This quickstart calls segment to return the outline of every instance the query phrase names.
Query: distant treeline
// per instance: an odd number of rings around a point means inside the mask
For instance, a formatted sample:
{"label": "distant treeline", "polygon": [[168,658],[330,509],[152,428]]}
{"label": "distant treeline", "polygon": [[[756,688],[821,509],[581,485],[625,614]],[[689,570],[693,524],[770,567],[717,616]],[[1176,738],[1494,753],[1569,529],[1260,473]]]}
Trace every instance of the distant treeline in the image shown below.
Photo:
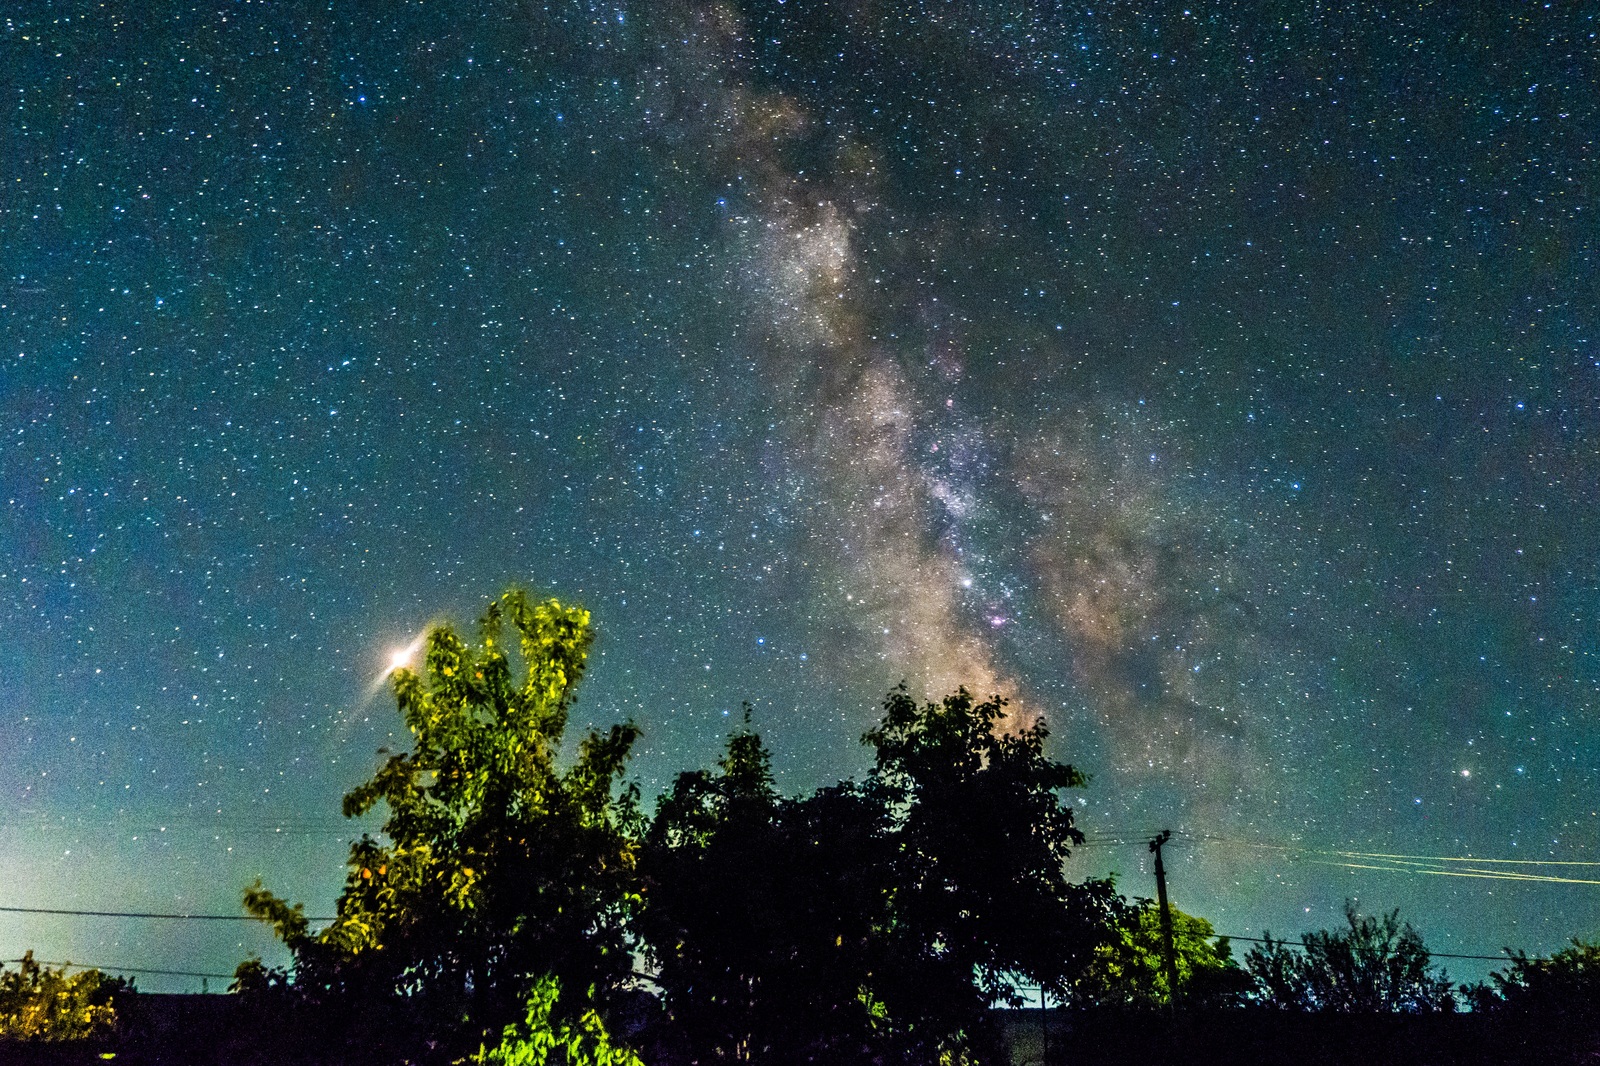
{"label": "distant treeline", "polygon": [[[413,741],[344,798],[347,817],[383,808],[383,836],[354,843],[335,920],[314,932],[304,912],[257,883],[243,893],[246,910],[272,926],[293,959],[283,970],[251,958],[237,968],[233,1021],[201,1042],[229,1063],[616,1065],[687,1063],[972,1064],[1004,1062],[1017,1053],[1018,1018],[992,1009],[1022,1004],[1019,987],[1041,988],[1065,1008],[1054,1055],[1044,1026],[1034,1060],[1054,1061],[1096,1028],[1146,1041],[1189,1018],[1289,1032],[1267,1016],[1441,1016],[1470,1006],[1474,1026],[1498,1017],[1547,1017],[1560,1027],[1558,1046],[1596,1048],[1600,946],[1581,943],[1547,961],[1516,957],[1486,985],[1455,989],[1433,965],[1420,936],[1395,913],[1367,916],[1348,906],[1345,928],[1256,945],[1240,962],[1204,919],[1173,912],[1170,944],[1153,905],[1121,896],[1110,880],[1067,881],[1064,862],[1083,837],[1061,793],[1088,784],[1079,771],[1046,755],[1046,726],[1009,720],[1003,700],[958,691],[936,703],[916,701],[903,685],[888,693],[879,723],[862,738],[874,755],[869,774],[799,797],[780,796],[748,708],[714,768],[682,773],[649,813],[624,774],[638,732],[630,722],[586,735],[569,761],[559,754],[593,635],[586,610],[512,590],[490,604],[471,643],[445,625],[428,633],[424,668],[393,673],[394,694]],[[16,1039],[91,1038],[115,1048],[120,983],[33,967],[0,973],[0,1034]],[[125,1057],[152,1053],[128,1034]]]}

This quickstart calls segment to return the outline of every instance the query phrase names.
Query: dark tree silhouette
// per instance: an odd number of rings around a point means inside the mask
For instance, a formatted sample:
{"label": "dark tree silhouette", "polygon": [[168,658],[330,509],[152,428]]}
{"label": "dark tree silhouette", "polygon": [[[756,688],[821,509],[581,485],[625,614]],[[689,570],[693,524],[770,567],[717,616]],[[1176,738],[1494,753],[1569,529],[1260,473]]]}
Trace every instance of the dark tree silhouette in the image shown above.
{"label": "dark tree silhouette", "polygon": [[902,686],[887,696],[882,722],[864,738],[878,756],[866,785],[843,784],[796,801],[778,798],[760,738],[747,727],[733,734],[717,773],[684,773],[660,803],[645,855],[647,903],[640,920],[684,1061],[828,1062],[832,1063],[986,1061],[1000,1055],[987,1016],[993,1000],[1015,997],[1015,980],[1043,983],[1060,993],[1080,973],[1119,907],[1109,882],[1072,885],[1061,872],[1071,847],[1082,840],[1058,792],[1085,783],[1077,771],[1043,756],[1044,726],[997,733],[1003,702],[977,702],[963,690],[936,704],[917,705]]}
{"label": "dark tree silhouette", "polygon": [[1359,914],[1353,901],[1345,902],[1347,929],[1304,934],[1299,952],[1267,934],[1266,943],[1247,952],[1246,967],[1256,981],[1260,1002],[1285,1009],[1363,1013],[1396,1012],[1417,1013],[1455,1010],[1456,1001],[1447,975],[1435,972],[1421,937],[1409,923],[1400,923],[1397,909],[1379,918]]}
{"label": "dark tree silhouette", "polygon": [[669,1013],[674,1053],[683,1061],[864,1062],[873,1044],[874,1015],[871,994],[875,934],[885,921],[886,860],[881,811],[857,789],[845,784],[797,801],[780,799],[772,782],[769,754],[749,724],[748,707],[744,726],[731,735],[716,772],[683,773],[660,802],[645,849],[646,905],[638,921]]}
{"label": "dark tree silhouette", "polygon": [[874,987],[914,1059],[933,1062],[954,1054],[994,1055],[986,1008],[996,999],[1017,1002],[1016,981],[1043,986],[1063,998],[1120,912],[1121,901],[1108,880],[1070,884],[1063,870],[1071,848],[1084,840],[1059,792],[1087,784],[1084,774],[1043,754],[1048,732],[1043,722],[1009,731],[999,730],[1006,702],[998,697],[980,703],[964,688],[937,703],[916,704],[903,685],[888,694],[881,723],[863,738],[877,753],[868,788],[888,817],[892,855],[888,967]]}
{"label": "dark tree silhouette", "polygon": [[1467,997],[1475,1010],[1507,1012],[1559,1021],[1563,1024],[1581,1026],[1590,1031],[1600,1027],[1600,941],[1588,942],[1574,937],[1570,946],[1546,958],[1532,958],[1522,952],[1508,952],[1509,964],[1505,971],[1492,973],[1488,982],[1467,988]]}

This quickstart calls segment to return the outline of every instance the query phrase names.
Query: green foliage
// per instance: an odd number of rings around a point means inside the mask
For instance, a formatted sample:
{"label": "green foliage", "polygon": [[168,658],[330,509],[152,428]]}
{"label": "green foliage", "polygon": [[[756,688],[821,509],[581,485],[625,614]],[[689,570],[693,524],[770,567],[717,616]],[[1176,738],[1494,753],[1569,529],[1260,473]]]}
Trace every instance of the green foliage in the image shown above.
{"label": "green foliage", "polygon": [[[429,630],[424,675],[402,668],[392,678],[399,709],[414,741],[410,751],[390,755],[371,778],[345,795],[343,812],[353,818],[381,804],[387,812],[382,841],[366,836],[352,846],[336,919],[320,933],[310,933],[303,913],[256,885],[244,895],[247,910],[272,926],[293,954],[295,994],[314,1002],[403,1003],[407,1021],[432,1025],[436,1044],[478,1043],[482,1032],[497,1032],[522,1009],[521,995],[532,981],[551,974],[566,988],[591,989],[600,1003],[631,978],[626,921],[639,901],[635,870],[640,820],[635,792],[618,784],[638,732],[630,723],[585,736],[572,765],[563,769],[558,759],[572,702],[593,637],[588,611],[552,600],[536,603],[515,589],[488,604],[474,648],[445,624]],[[257,962],[235,982],[244,990],[268,989],[283,982]],[[581,1003],[566,996],[559,1008],[582,1015]]]}
{"label": "green foliage", "polygon": [[1454,1010],[1457,1002],[1446,974],[1435,974],[1421,937],[1409,923],[1400,923],[1397,909],[1380,918],[1358,914],[1354,902],[1346,901],[1347,930],[1310,932],[1302,937],[1300,952],[1267,934],[1265,943],[1247,953],[1246,965],[1256,984],[1260,1002],[1284,1009],[1354,1013],[1402,1012],[1418,1013]]}
{"label": "green foliage", "polygon": [[1465,988],[1464,992],[1475,1010],[1509,1011],[1524,1015],[1556,1018],[1567,1024],[1600,1025],[1600,942],[1573,938],[1571,945],[1546,958],[1532,958],[1521,952],[1508,952],[1511,962],[1505,971],[1492,973],[1488,983]]}
{"label": "green foliage", "polygon": [[[1114,938],[1096,948],[1086,972],[1073,986],[1072,999],[1075,1004],[1102,1006],[1147,1006],[1169,1004],[1173,999],[1163,964],[1163,946],[1158,908],[1147,900],[1114,925]],[[1213,1004],[1239,998],[1249,981],[1233,959],[1227,937],[1219,937],[1208,920],[1172,908],[1172,916],[1179,996],[1184,1002]]]}
{"label": "green foliage", "polygon": [[555,977],[546,975],[534,982],[526,1000],[525,1014],[521,1024],[508,1025],[503,1031],[501,1043],[493,1048],[481,1048],[472,1060],[482,1066],[645,1066],[632,1051],[614,1044],[599,1014],[592,1009],[584,1009],[573,1022],[559,1021],[557,1007],[560,997],[560,983]]}
{"label": "green foliage", "polygon": [[108,977],[94,968],[69,974],[67,967],[53,968],[36,962],[31,951],[24,955],[16,971],[0,966],[0,1037],[33,1041],[65,1041],[85,1039],[109,1034],[116,1025],[116,1001],[132,990],[129,984],[120,978]]}

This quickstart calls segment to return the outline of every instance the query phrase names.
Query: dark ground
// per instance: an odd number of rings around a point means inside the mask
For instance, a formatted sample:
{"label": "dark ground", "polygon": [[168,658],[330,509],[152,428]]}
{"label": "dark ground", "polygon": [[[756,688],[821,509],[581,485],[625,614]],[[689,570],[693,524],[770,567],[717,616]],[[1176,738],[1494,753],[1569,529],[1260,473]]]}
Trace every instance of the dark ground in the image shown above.
{"label": "dark ground", "polygon": [[[1474,1015],[1402,1016],[1303,1015],[1280,1012],[1226,1011],[1182,1015],[1050,1012],[1024,1009],[996,1013],[1011,1045],[1013,1066],[1082,1066],[1089,1064],[1238,1064],[1242,1066],[1427,1066],[1431,1064],[1473,1066],[1518,1066],[1600,1063],[1600,1030],[1591,1025],[1578,1030],[1552,1019]],[[265,1066],[276,1060],[262,1055],[274,1042],[271,1030],[241,1015],[234,997],[140,994],[124,1012],[122,1030],[115,1040],[64,1045],[0,1043],[0,1064],[22,1066],[81,1066],[108,1061],[136,1066]],[[305,1060],[293,1055],[280,1061],[297,1064]]]}
{"label": "dark ground", "polygon": [[1467,1066],[1528,1066],[1539,1064],[1600,1063],[1600,1033],[1591,1026],[1581,1033],[1547,1019],[1462,1014],[1422,1016],[1382,1015],[1312,1015],[1273,1011],[1222,1011],[1181,1015],[1047,1012],[1025,1009],[1003,1013],[1014,1066],[1079,1066],[1090,1063],[1165,1064],[1215,1063],[1259,1066],[1423,1066],[1440,1063]]}

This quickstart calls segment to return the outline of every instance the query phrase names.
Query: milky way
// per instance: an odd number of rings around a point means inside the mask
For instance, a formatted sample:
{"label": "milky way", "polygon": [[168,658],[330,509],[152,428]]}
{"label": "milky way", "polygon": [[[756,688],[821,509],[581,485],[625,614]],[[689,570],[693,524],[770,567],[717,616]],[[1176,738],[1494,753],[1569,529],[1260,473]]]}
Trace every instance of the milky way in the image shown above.
{"label": "milky way", "polygon": [[[1150,892],[1141,835],[1172,826],[1177,903],[1240,935],[1329,925],[1347,896],[1404,910],[1440,950],[1548,949],[1600,925],[1590,889],[1353,869],[1339,852],[1596,860],[1600,586],[1600,354],[1596,350],[1596,22],[1581,13],[1237,4],[1154,13],[1116,4],[513,4],[149,5],[130,13],[36,0],[3,22],[0,348],[0,766],[5,905],[227,913],[255,875],[325,912],[347,839],[337,801],[401,735],[381,685],[392,655],[441,618],[465,622],[512,580],[587,604],[601,632],[577,720],[635,719],[644,732],[635,771],[647,795],[713,757],[745,699],[795,792],[864,772],[860,737],[893,684],[934,699],[962,684],[1051,727],[1053,751],[1093,775],[1073,804],[1094,841],[1074,863]],[[247,926],[0,916],[0,954],[222,973],[266,938]]]}

